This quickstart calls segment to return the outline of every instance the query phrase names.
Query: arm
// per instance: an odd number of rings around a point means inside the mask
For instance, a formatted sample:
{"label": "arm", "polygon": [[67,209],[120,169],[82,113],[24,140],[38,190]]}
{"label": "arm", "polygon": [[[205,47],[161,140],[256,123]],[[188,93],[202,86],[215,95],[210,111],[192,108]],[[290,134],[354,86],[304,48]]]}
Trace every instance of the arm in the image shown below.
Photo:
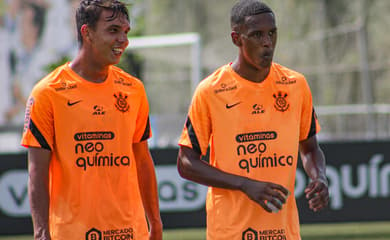
{"label": "arm", "polygon": [[266,211],[271,212],[271,209],[265,204],[265,200],[270,201],[280,209],[282,207],[275,198],[279,199],[283,203],[285,203],[285,199],[281,193],[287,195],[288,191],[282,186],[274,183],[258,181],[241,176],[228,173],[220,170],[210,165],[206,162],[202,160],[200,155],[191,148],[184,146],[180,146],[178,157],[178,162],[177,162],[179,174],[184,178],[205,185],[215,187],[241,191],[247,195],[251,199],[263,207]]}
{"label": "arm", "polygon": [[159,203],[156,177],[155,172],[153,161],[149,150],[147,141],[143,141],[138,143],[134,143],[133,146],[134,155],[136,160],[139,185],[141,195],[142,199],[149,225],[150,231],[150,240],[162,240],[162,222],[160,216],[159,207]]}
{"label": "arm", "polygon": [[29,174],[28,189],[28,193],[30,201],[31,214],[33,223],[34,233],[34,240],[50,240],[49,225],[49,193],[48,189],[49,169],[51,151],[41,148],[37,148],[29,147],[28,150],[28,170]]}
{"label": "arm", "polygon": [[305,190],[306,197],[309,201],[309,207],[315,212],[320,210],[327,206],[329,199],[328,184],[326,176],[326,171],[325,158],[323,153],[321,149],[318,144],[316,136],[315,135],[307,139],[300,142],[300,153],[304,169],[312,181],[309,184]]}

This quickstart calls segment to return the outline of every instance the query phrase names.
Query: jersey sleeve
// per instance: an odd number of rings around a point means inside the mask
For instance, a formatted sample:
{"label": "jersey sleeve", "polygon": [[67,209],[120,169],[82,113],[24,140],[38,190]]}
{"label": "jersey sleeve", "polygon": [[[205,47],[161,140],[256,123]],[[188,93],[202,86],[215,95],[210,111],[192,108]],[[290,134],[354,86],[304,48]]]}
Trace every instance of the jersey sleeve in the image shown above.
{"label": "jersey sleeve", "polygon": [[22,146],[27,147],[37,147],[46,149],[51,150],[53,149],[54,137],[53,112],[52,103],[50,97],[49,90],[45,89],[38,88],[34,88],[27,102],[26,107],[24,125],[23,133],[21,143]]}
{"label": "jersey sleeve", "polygon": [[186,146],[192,148],[193,150],[201,155],[205,155],[207,151],[208,146],[211,135],[211,131],[212,125],[211,126],[210,116],[209,105],[208,105],[206,92],[204,88],[200,88],[198,87],[194,94],[188,113],[186,121],[181,135],[179,141],[179,146]]}
{"label": "jersey sleeve", "polygon": [[133,138],[133,142],[140,142],[149,139],[152,135],[150,124],[149,115],[149,106],[146,93],[143,85],[141,83],[141,90],[140,88],[141,93],[139,110],[137,116],[136,123],[136,127]]}
{"label": "jersey sleeve", "polygon": [[308,84],[306,80],[304,78],[303,91],[302,107],[301,116],[300,137],[299,138],[300,141],[307,139],[313,136],[319,132],[320,130],[320,126],[313,106],[312,95]]}

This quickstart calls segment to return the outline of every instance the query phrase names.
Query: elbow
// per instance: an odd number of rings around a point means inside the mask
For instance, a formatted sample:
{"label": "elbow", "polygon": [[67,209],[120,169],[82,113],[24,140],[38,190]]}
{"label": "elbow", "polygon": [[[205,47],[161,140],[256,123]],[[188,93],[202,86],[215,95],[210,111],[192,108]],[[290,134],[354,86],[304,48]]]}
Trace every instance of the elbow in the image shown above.
{"label": "elbow", "polygon": [[189,166],[185,162],[182,158],[179,157],[177,160],[177,169],[180,176],[185,179],[190,180],[190,173],[191,171]]}
{"label": "elbow", "polygon": [[185,158],[178,157],[177,164],[177,169],[180,176],[185,179],[188,180],[195,181],[196,171],[193,164],[189,159]]}
{"label": "elbow", "polygon": [[177,161],[177,169],[180,176],[185,179],[193,181],[196,179],[199,173],[200,161],[200,155],[196,153],[191,149],[186,147],[181,147],[178,154]]}

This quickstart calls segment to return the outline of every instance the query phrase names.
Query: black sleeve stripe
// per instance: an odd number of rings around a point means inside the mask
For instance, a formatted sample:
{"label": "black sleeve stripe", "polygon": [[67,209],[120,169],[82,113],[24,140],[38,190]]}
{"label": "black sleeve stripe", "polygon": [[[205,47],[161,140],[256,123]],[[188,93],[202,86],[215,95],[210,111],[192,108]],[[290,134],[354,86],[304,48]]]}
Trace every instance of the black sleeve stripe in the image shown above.
{"label": "black sleeve stripe", "polygon": [[191,121],[189,117],[187,117],[186,126],[190,139],[193,149],[193,150],[201,155],[202,154],[201,151],[197,136],[192,125]]}
{"label": "black sleeve stripe", "polygon": [[309,138],[315,135],[316,133],[316,115],[313,107],[312,112],[311,124],[310,128],[309,133],[307,138]]}
{"label": "black sleeve stripe", "polygon": [[147,122],[143,135],[141,139],[141,141],[147,140],[150,136],[150,123],[149,118],[148,116]]}
{"label": "black sleeve stripe", "polygon": [[29,128],[34,137],[35,137],[41,146],[43,148],[51,151],[51,149],[49,145],[44,137],[36,126],[32,120],[31,118],[30,121]]}

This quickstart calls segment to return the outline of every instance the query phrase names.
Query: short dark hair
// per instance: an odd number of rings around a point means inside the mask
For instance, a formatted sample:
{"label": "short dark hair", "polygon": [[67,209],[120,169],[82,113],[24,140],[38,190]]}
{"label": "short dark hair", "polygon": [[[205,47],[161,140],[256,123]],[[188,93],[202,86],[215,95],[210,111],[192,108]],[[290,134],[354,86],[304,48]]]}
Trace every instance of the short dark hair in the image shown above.
{"label": "short dark hair", "polygon": [[245,17],[250,16],[251,16],[263,13],[272,13],[274,16],[274,13],[270,7],[265,4],[265,3],[258,0],[241,0],[238,2],[232,7],[231,12],[230,22],[231,24],[231,28],[234,28],[235,26],[243,24],[245,21]]}
{"label": "short dark hair", "polygon": [[130,21],[129,16],[128,10],[125,4],[118,0],[81,0],[80,4],[76,11],[76,20],[77,34],[79,45],[82,46],[83,42],[81,34],[81,26],[85,24],[94,29],[95,28],[101,14],[104,9],[112,11],[112,15],[106,19],[109,21],[116,19],[120,15],[125,16],[128,21]]}

